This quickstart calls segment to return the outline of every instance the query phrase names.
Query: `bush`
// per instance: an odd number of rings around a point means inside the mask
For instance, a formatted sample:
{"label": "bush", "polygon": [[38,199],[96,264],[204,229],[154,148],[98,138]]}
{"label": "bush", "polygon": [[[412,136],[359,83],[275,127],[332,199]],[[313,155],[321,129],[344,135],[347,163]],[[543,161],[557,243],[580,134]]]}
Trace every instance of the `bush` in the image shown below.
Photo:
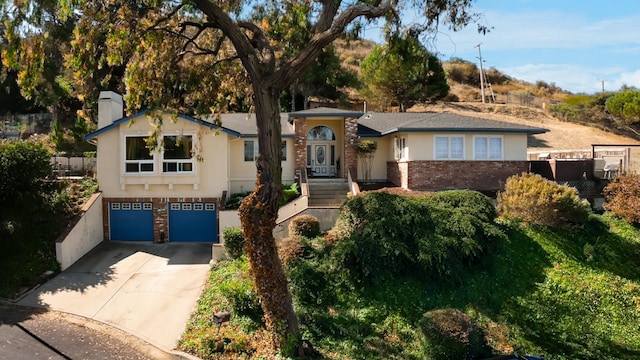
{"label": "bush", "polygon": [[[335,275],[351,283],[362,284],[393,278],[407,273],[420,277],[429,276],[433,277],[456,276],[462,269],[480,256],[490,244],[504,236],[493,221],[497,215],[488,197],[473,191],[448,191],[425,197],[412,198],[380,192],[371,192],[350,199],[345,202],[335,227],[331,232],[331,242],[334,247],[331,253],[334,268],[341,270]],[[422,271],[416,274],[416,268]]]}
{"label": "bush", "polygon": [[297,236],[295,235],[303,236],[307,238],[314,238],[320,234],[320,225],[318,219],[314,216],[306,214],[298,216],[292,219],[288,227],[289,236]]}
{"label": "bush", "polygon": [[605,199],[604,208],[619,217],[632,224],[640,224],[640,175],[632,174],[624,176],[619,176],[605,187],[604,191]]}
{"label": "bush", "polygon": [[560,185],[535,174],[523,173],[523,174],[510,177],[507,181],[504,191],[498,194],[498,211],[503,216],[521,219],[525,224],[535,224],[556,227],[583,225],[588,220],[590,209],[587,201],[581,201],[576,189],[565,185]]}
{"label": "bush", "polygon": [[234,316],[246,316],[260,324],[263,314],[257,295],[254,289],[250,274],[248,261],[244,258],[233,263],[233,265],[228,267],[228,271],[217,285],[220,293],[228,301]]}
{"label": "bush", "polygon": [[488,197],[476,191],[464,190],[455,190],[436,193],[426,198],[425,203],[429,207],[435,227],[431,232],[424,232],[418,233],[418,263],[425,272],[436,272],[441,276],[452,277],[462,273],[463,267],[476,259],[499,239],[505,236],[495,223],[497,212],[494,205]]}
{"label": "bush", "polygon": [[235,259],[241,257],[244,253],[243,246],[244,248],[244,239],[243,234],[241,228],[237,227],[224,228],[223,232],[224,246],[226,251],[230,258]]}
{"label": "bush", "polygon": [[456,309],[444,309],[427,312],[419,322],[419,326],[421,333],[425,358],[430,359],[441,359],[462,360],[466,359],[491,356],[491,352],[480,329],[476,327],[470,316]]}

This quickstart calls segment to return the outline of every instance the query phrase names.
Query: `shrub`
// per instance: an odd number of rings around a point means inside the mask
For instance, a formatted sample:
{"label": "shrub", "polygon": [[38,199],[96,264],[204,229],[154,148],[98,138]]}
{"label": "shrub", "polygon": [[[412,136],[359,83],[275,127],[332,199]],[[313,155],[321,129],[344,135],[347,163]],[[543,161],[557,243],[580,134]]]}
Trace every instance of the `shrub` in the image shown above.
{"label": "shrub", "polygon": [[283,198],[281,202],[281,206],[286,204],[296,198],[300,195],[300,194],[297,182],[287,186],[283,186]]}
{"label": "shrub", "polygon": [[565,185],[560,185],[535,174],[525,173],[508,178],[504,191],[498,193],[498,210],[501,215],[507,217],[519,218],[525,223],[543,225],[554,227],[577,225],[583,225],[588,219],[590,211],[588,202],[580,200],[577,190]]}
{"label": "shrub", "polygon": [[[330,233],[330,241],[334,247],[330,255],[335,269],[340,269],[335,275],[351,283],[362,284],[388,279],[408,273],[421,277],[428,276],[435,277],[454,276],[486,250],[488,246],[503,235],[494,222],[496,213],[489,199],[480,193],[469,191],[448,191],[429,196],[412,198],[381,192],[371,192],[350,199],[345,202],[335,227]],[[416,268],[422,271],[416,274]]]}
{"label": "shrub", "polygon": [[640,175],[631,174],[624,176],[619,176],[605,187],[604,191],[605,199],[604,208],[619,217],[632,224],[640,224]]}
{"label": "shrub", "polygon": [[237,227],[228,227],[223,230],[223,234],[224,244],[225,249],[230,258],[235,259],[241,257],[244,253],[243,247],[244,245],[244,239],[243,234],[241,228]]}
{"label": "shrub", "polygon": [[487,345],[481,330],[475,325],[470,316],[456,309],[444,309],[427,312],[419,322],[419,327],[421,334],[424,354],[427,359],[448,359],[455,360],[486,357],[492,355],[490,349]]}
{"label": "shrub", "polygon": [[288,227],[289,235],[293,236],[297,235],[306,237],[307,238],[314,238],[320,234],[320,225],[318,219],[314,216],[306,214],[295,217],[292,219]]}
{"label": "shrub", "polygon": [[294,235],[286,238],[278,242],[278,254],[284,266],[287,267],[291,263],[300,258],[304,255],[305,251],[305,245],[302,238]]}
{"label": "shrub", "polygon": [[418,263],[425,272],[435,272],[439,275],[449,277],[461,274],[464,266],[476,259],[493,244],[504,235],[494,222],[497,216],[495,207],[487,196],[475,191],[465,190],[455,190],[436,193],[426,198],[425,203],[429,207],[435,228],[430,232],[424,231],[418,233]]}
{"label": "shrub", "polygon": [[234,315],[245,316],[260,324],[263,314],[257,295],[254,289],[250,274],[248,261],[241,259],[236,262],[231,266],[228,267],[228,271],[217,285],[220,293],[228,301]]}

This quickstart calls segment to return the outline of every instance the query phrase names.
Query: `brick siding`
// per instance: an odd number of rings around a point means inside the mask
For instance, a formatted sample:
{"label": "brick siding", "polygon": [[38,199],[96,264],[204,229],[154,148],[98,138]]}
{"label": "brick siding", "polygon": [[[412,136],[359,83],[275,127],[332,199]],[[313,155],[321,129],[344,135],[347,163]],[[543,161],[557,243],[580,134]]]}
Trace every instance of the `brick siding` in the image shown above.
{"label": "brick siding", "polygon": [[387,177],[390,182],[407,189],[425,191],[434,191],[452,189],[471,189],[481,191],[494,191],[503,188],[507,178],[514,175],[529,171],[529,161],[411,161],[406,163],[400,162],[387,162]]}

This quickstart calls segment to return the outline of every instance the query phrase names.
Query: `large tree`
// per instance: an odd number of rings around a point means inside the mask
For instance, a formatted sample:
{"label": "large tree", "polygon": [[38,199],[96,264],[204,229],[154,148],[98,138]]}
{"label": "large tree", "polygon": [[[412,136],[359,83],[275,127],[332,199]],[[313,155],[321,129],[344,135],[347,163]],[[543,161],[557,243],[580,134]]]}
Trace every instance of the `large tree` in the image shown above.
{"label": "large tree", "polygon": [[400,112],[404,112],[416,102],[433,101],[443,98],[448,94],[449,88],[444,70],[441,63],[436,56],[428,52],[419,40],[416,33],[411,31],[401,35],[393,34],[387,35],[387,44],[375,46],[371,53],[361,64],[362,74],[362,80],[364,84],[363,95],[372,103],[382,108],[397,106]]}
{"label": "large tree", "polygon": [[[400,2],[389,0],[369,0],[344,2],[339,0],[258,1],[248,0],[135,1],[117,0],[85,1],[59,1],[58,4],[76,6],[65,14],[79,17],[67,62],[71,67],[76,91],[86,96],[100,88],[109,88],[116,85],[103,81],[89,81],[94,86],[82,86],[81,78],[90,78],[105,67],[125,66],[124,77],[127,106],[131,109],[161,106],[177,111],[199,114],[222,112],[248,99],[255,114],[258,133],[259,155],[256,161],[257,176],[255,189],[243,202],[239,210],[245,239],[245,249],[250,263],[256,291],[265,315],[266,326],[274,333],[274,345],[278,347],[300,340],[300,331],[273,234],[282,193],[281,176],[281,129],[279,109],[279,98],[321,54],[336,39],[357,22],[380,18],[388,19],[399,27],[400,12],[407,10],[422,15],[424,22],[413,31],[434,31],[440,23],[454,30],[474,20],[474,15],[468,11],[473,0],[439,0]],[[265,15],[275,12],[283,16],[296,10],[305,15],[303,22],[292,22],[281,41]],[[297,37],[296,28],[311,35],[303,41],[291,41],[286,37]],[[49,1],[31,1],[36,4]]]}

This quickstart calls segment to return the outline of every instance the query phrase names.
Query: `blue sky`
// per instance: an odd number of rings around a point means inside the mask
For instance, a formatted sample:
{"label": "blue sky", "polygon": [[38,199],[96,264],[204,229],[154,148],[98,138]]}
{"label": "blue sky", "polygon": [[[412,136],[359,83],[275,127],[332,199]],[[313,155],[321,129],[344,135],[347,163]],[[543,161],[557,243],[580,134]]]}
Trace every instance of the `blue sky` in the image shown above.
{"label": "blue sky", "polygon": [[[436,38],[425,42],[428,48],[439,55],[442,60],[458,57],[478,64],[478,50],[475,46],[480,43],[484,69],[493,67],[514,78],[531,82],[541,80],[558,86],[574,93],[595,93],[601,91],[603,79],[605,91],[618,91],[623,84],[640,88],[640,0],[612,0],[606,1],[584,0],[477,0],[473,9],[483,15],[482,23],[493,28],[490,33],[483,35],[477,33],[475,24],[457,33],[441,28]],[[378,27],[371,26],[366,29],[365,37],[380,42]]]}

